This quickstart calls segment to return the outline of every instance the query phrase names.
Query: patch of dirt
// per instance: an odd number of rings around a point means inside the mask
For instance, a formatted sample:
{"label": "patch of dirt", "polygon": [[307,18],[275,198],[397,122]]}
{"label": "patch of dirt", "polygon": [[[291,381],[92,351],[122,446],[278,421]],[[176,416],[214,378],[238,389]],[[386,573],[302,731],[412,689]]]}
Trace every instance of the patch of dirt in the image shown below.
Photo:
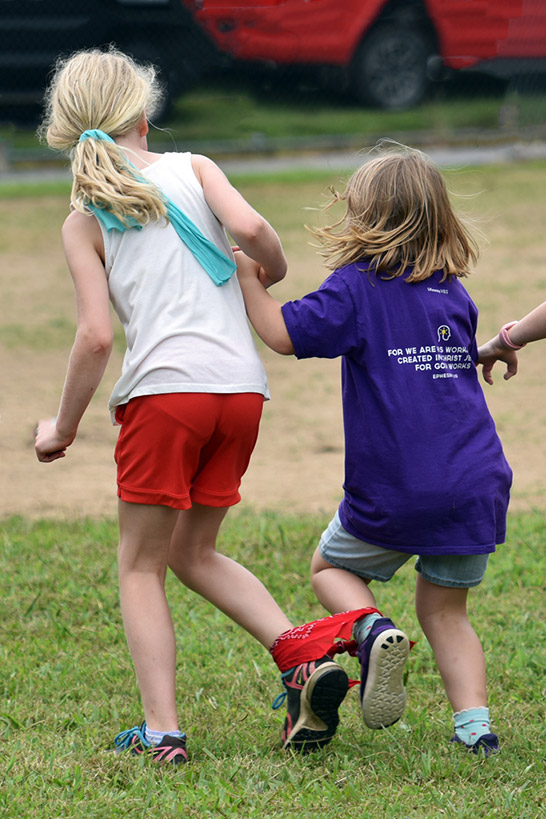
{"label": "patch of dirt", "polygon": [[[60,244],[59,228],[66,212],[66,202],[59,198],[0,202],[0,253],[3,312],[0,364],[4,388],[0,397],[1,469],[0,517],[11,515],[57,518],[116,515],[114,448],[117,432],[110,424],[106,408],[108,396],[121,367],[121,353],[114,353],[101,386],[81,424],[79,436],[65,458],[48,465],[38,463],[33,452],[33,430],[38,419],[56,413],[73,334],[73,295]],[[342,495],[343,467],[343,438],[341,417],[339,361],[298,361],[262,350],[273,398],[265,407],[259,441],[242,487],[243,508],[284,510],[288,513],[332,515]],[[541,210],[516,204],[505,209],[491,226],[491,244],[468,287],[481,309],[480,339],[488,339],[502,323],[522,315],[543,300],[544,236]],[[504,382],[499,368],[494,387],[485,386],[487,398],[515,475],[512,509],[544,508],[546,504],[546,341],[529,346],[520,356],[521,373],[510,382]],[[314,289],[325,275],[302,229],[286,243],[292,271],[288,280],[277,287],[277,296],[282,302]],[[305,221],[299,206],[284,218],[300,225]],[[520,228],[525,241],[511,244],[506,237]]]}

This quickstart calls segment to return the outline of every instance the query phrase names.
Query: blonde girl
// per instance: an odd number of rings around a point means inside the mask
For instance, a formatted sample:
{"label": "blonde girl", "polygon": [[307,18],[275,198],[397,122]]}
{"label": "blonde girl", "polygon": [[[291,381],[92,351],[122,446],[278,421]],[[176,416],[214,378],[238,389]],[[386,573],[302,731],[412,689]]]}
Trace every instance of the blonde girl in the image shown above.
{"label": "blonde girl", "polygon": [[[108,403],[112,419],[121,426],[116,452],[119,511],[119,576],[122,616],[142,698],[145,721],[115,737],[116,750],[148,755],[154,762],[185,763],[187,756],[185,737],[179,726],[175,690],[176,645],[174,628],[165,592],[165,577],[168,566],[186,586],[208,599],[270,650],[282,673],[288,709],[283,732],[283,747],[309,750],[330,742],[338,723],[338,708],[348,688],[347,674],[326,655],[333,628],[319,642],[308,639],[322,627],[308,623],[303,634],[293,626],[260,581],[241,565],[216,551],[217,533],[229,507],[240,501],[239,486],[255,444],[264,399],[269,398],[267,379],[253,342],[226,232],[259,267],[262,284],[269,285],[285,277],[286,261],[279,238],[271,226],[241,196],[211,159],[186,153],[152,153],[147,148],[148,119],[157,107],[160,92],[153,67],[141,67],[119,51],[81,51],[58,65],[48,92],[43,132],[50,146],[70,154],[73,176],[71,211],[62,228],[62,239],[77,298],[77,331],[56,419],[39,422],[35,443],[38,459],[46,464],[63,457],[76,437],[80,421],[102,377],[112,348],[111,302],[125,330],[127,345],[122,372]],[[362,613],[335,621],[341,637]]]}
{"label": "blonde girl", "polygon": [[[492,753],[498,749],[498,738],[490,729],[483,648],[467,617],[467,591],[482,581],[490,554],[504,540],[511,473],[477,379],[477,310],[462,283],[478,256],[478,246],[463,221],[454,213],[442,175],[423,153],[401,147],[382,148],[351,177],[343,194],[333,198],[346,206],[342,219],[315,232],[328,265],[333,271],[317,291],[281,306],[259,282],[264,272],[242,253],[237,254],[238,272],[250,319],[262,339],[277,352],[298,357],[341,357],[345,447],[344,497],[335,516],[321,538],[311,564],[312,585],[320,602],[331,612],[376,604],[370,581],[386,582],[413,555],[417,556],[416,608],[419,621],[432,648],[454,715],[454,740],[475,752]],[[374,711],[381,692],[391,702],[390,723],[401,716],[405,702],[403,671],[409,648],[407,636],[377,611],[356,623],[354,631],[361,667],[361,701],[365,724],[380,728],[389,709],[383,704],[381,720]]]}

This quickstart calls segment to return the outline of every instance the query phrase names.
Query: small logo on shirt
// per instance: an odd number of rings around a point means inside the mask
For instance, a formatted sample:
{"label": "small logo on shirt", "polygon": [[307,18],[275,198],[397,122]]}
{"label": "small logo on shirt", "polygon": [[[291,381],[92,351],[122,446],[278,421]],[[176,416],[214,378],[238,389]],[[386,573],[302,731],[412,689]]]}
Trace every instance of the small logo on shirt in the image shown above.
{"label": "small logo on shirt", "polygon": [[437,334],[438,342],[445,342],[449,340],[451,336],[451,332],[450,328],[446,325],[440,325],[437,330]]}
{"label": "small logo on shirt", "polygon": [[427,291],[440,294],[448,295],[449,292],[447,288],[439,288],[427,287]]}

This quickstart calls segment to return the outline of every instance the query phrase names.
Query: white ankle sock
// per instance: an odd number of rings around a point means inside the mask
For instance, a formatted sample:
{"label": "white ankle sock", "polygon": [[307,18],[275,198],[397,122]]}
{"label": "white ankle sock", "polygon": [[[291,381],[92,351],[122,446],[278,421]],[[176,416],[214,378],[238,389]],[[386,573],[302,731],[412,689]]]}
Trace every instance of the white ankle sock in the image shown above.
{"label": "white ankle sock", "polygon": [[152,746],[156,746],[163,738],[166,735],[179,738],[183,736],[182,732],[178,730],[164,731],[156,731],[149,729],[146,725],[145,731],[145,735],[146,741],[152,745]]}

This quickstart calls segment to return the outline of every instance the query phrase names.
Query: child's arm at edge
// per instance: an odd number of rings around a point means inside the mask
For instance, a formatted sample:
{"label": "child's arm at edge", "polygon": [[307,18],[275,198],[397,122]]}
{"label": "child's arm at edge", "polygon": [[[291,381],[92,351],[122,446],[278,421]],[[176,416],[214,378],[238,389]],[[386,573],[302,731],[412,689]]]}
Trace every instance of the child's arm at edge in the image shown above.
{"label": "child's arm at edge", "polygon": [[80,421],[103,376],[112,349],[113,337],[107,281],[100,253],[102,238],[98,224],[94,217],[74,211],[65,222],[62,233],[66,258],[75,286],[77,310],[77,332],[70,356],[61,400],[56,419],[39,421],[34,448],[39,461],[47,463],[63,457],[67,448],[75,439]]}
{"label": "child's arm at edge", "polygon": [[517,373],[518,363],[516,351],[531,342],[546,338],[546,302],[543,302],[519,321],[507,324],[503,327],[498,335],[479,347],[478,352],[478,364],[483,365],[482,373],[484,380],[491,385],[493,381],[491,374],[494,364],[498,361],[502,361],[508,364],[503,379],[508,380]]}
{"label": "child's arm at edge", "polygon": [[292,355],[295,351],[290,337],[288,333],[282,312],[282,305],[268,293],[260,279],[261,271],[260,266],[241,251],[236,251],[235,256],[238,267],[238,276],[245,302],[248,317],[256,332],[265,344],[277,353],[284,355]]}

